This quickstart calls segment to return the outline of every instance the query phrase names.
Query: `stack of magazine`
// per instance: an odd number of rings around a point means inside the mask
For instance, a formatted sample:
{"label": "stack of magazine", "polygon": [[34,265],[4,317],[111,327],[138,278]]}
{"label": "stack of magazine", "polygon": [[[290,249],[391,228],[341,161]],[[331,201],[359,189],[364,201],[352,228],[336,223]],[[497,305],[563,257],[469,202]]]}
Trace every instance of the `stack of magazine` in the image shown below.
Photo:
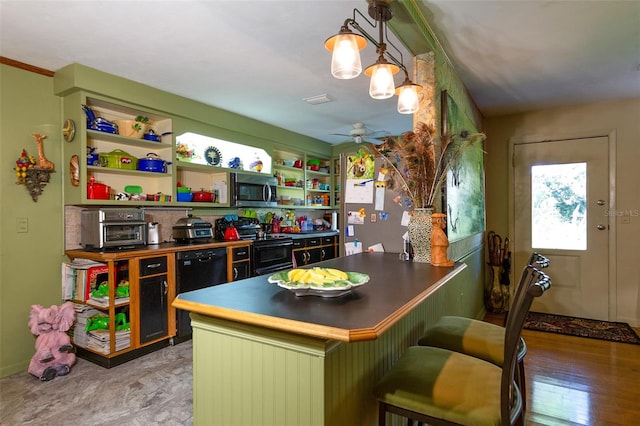
{"label": "stack of magazine", "polygon": [[[74,345],[83,348],[87,348],[103,354],[110,354],[110,331],[105,329],[98,330],[86,331],[87,322],[89,318],[95,315],[100,315],[105,316],[105,314],[87,305],[79,303],[75,303],[76,319],[73,327],[67,332],[72,338]],[[130,330],[115,331],[115,351],[119,351],[130,347]]]}
{"label": "stack of magazine", "polygon": [[[106,354],[110,354],[110,334],[109,330],[93,330],[88,332],[88,348],[100,353]],[[130,345],[130,330],[115,331],[115,351],[119,351],[128,348]]]}
{"label": "stack of magazine", "polygon": [[72,337],[73,343],[77,346],[84,348],[88,348],[89,337],[86,329],[87,319],[92,316],[100,313],[99,311],[83,304],[75,303],[76,319],[74,326],[67,333]]}

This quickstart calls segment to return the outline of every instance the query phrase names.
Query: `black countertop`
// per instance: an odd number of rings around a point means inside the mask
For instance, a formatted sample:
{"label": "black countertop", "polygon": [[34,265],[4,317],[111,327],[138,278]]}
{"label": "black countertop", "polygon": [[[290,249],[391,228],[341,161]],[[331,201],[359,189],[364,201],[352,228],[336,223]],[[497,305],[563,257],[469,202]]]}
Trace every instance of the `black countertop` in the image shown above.
{"label": "black countertop", "polygon": [[173,303],[174,307],[213,317],[313,336],[345,341],[373,340],[466,266],[458,263],[452,267],[435,267],[430,264],[400,261],[396,253],[363,253],[329,260],[311,265],[365,273],[371,277],[369,282],[340,297],[328,298],[317,296],[295,296],[293,292],[268,282],[268,276],[260,276],[185,293],[179,294]]}

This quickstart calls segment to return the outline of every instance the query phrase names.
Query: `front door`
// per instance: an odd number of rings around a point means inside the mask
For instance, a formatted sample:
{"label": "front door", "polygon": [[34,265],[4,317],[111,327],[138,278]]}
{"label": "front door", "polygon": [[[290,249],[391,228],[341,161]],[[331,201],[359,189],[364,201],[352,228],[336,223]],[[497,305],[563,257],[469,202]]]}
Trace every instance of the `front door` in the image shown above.
{"label": "front door", "polygon": [[552,289],[542,297],[535,300],[531,310],[542,312],[605,320],[609,320],[609,219],[609,202],[608,139],[604,137],[518,144],[514,145],[514,209],[515,271],[522,270],[531,252],[536,251],[548,257],[551,262],[548,272],[553,281]]}

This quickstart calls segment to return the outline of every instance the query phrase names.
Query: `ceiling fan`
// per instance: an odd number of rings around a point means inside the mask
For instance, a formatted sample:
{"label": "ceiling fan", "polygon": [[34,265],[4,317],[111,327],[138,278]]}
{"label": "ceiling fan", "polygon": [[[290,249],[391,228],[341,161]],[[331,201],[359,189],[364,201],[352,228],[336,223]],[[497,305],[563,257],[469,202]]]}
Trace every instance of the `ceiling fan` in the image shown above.
{"label": "ceiling fan", "polygon": [[370,132],[365,126],[363,122],[356,122],[352,124],[353,128],[350,130],[348,134],[333,134],[331,135],[350,137],[356,143],[366,142],[378,145],[379,144],[383,143],[383,138],[376,138],[373,140],[366,140],[370,138],[374,138],[376,135],[385,136],[389,133],[385,131],[374,131]]}

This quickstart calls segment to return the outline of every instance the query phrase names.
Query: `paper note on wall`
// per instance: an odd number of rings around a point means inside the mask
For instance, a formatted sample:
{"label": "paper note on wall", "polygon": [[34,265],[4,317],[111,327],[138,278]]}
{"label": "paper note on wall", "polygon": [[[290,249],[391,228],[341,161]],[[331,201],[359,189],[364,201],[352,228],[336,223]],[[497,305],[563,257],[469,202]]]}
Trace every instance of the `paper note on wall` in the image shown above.
{"label": "paper note on wall", "polygon": [[354,227],[353,225],[347,225],[346,229],[345,230],[346,236],[355,236],[355,232]]}
{"label": "paper note on wall", "polygon": [[345,253],[347,256],[358,253],[362,253],[363,249],[363,245],[361,242],[357,243],[353,242],[346,242],[345,245]]}
{"label": "paper note on wall", "polygon": [[386,182],[382,181],[375,181],[375,204],[374,208],[376,211],[380,211],[384,210],[384,202],[385,194]]}
{"label": "paper note on wall", "polygon": [[348,179],[345,184],[345,198],[346,202],[351,203],[369,204],[373,203],[374,187],[374,180]]}
{"label": "paper note on wall", "polygon": [[370,252],[383,252],[385,251],[382,243],[378,243],[368,247],[367,251]]}
{"label": "paper note on wall", "polygon": [[364,224],[364,218],[365,218],[360,212],[356,211],[349,211],[347,215],[347,223],[350,224]]}
{"label": "paper note on wall", "polygon": [[410,221],[410,217],[411,217],[408,211],[404,211],[402,216],[401,223],[402,226],[408,226],[408,225]]}

